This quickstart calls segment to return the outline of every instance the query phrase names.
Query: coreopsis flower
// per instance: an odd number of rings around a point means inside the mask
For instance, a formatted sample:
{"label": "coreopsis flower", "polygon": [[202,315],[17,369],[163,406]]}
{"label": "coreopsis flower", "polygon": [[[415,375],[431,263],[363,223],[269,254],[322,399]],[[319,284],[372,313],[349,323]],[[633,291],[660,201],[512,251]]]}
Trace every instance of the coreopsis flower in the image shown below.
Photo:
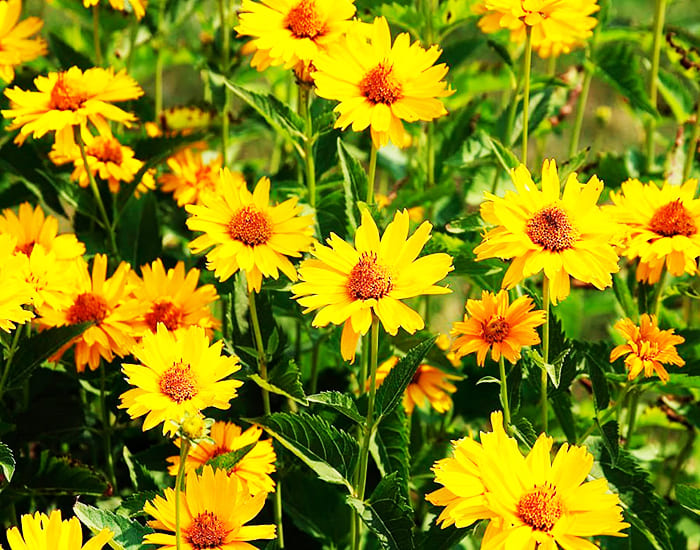
{"label": "coreopsis flower", "polygon": [[614,246],[619,227],[603,213],[596,203],[603,189],[603,184],[595,175],[585,184],[581,184],[574,173],[567,178],[563,193],[560,197],[560,182],[554,160],[545,160],[543,164],[541,190],[535,185],[527,168],[522,164],[510,173],[517,192],[508,191],[503,198],[489,194],[481,207],[481,216],[488,223],[498,226],[485,234],[482,242],[474,250],[478,260],[490,258],[513,259],[501,283],[506,290],[512,288],[523,279],[542,271],[549,280],[552,304],[567,297],[570,290],[570,276],[601,289],[612,285],[611,273],[619,271],[617,254]]}
{"label": "coreopsis flower", "polygon": [[[158,180],[163,192],[172,193],[179,207],[188,204],[200,204],[202,195],[215,192],[222,166],[222,156],[218,154],[210,158],[208,162],[205,162],[203,153],[193,148],[186,148],[168,159],[167,164],[171,172],[163,174]],[[244,181],[242,174],[236,173],[232,176],[239,181]]]}
{"label": "coreopsis flower", "polygon": [[82,526],[76,517],[62,521],[61,510],[54,510],[48,515],[38,512],[21,516],[21,532],[19,527],[13,527],[7,530],[7,541],[11,550],[99,550],[112,539],[114,533],[105,527],[83,544],[83,537]]}
{"label": "coreopsis flower", "polygon": [[39,37],[29,38],[40,30],[43,25],[43,21],[37,17],[30,17],[18,22],[22,9],[22,0],[6,0],[0,2],[0,78],[9,84],[15,77],[15,67],[25,62],[30,61],[47,53],[46,41]]}
{"label": "coreopsis flower", "polygon": [[171,332],[160,322],[155,333],[145,333],[141,343],[133,348],[132,353],[141,364],[124,364],[122,369],[129,384],[136,386],[120,396],[121,402],[118,408],[125,408],[132,419],[145,415],[143,427],[144,432],[163,422],[163,433],[173,435],[186,417],[196,415],[207,407],[226,409],[230,407],[230,402],[237,394],[236,389],[242,385],[241,381],[224,379],[241,368],[237,357],[221,355],[223,344],[220,340],[211,345],[204,329],[193,325],[182,331]]}
{"label": "coreopsis flower", "polygon": [[404,147],[410,144],[410,137],[401,122],[429,121],[448,113],[440,99],[454,93],[443,79],[449,68],[443,63],[434,66],[442,51],[436,44],[425,51],[417,41],[411,44],[408,33],[401,33],[392,44],[388,23],[384,17],[375,18],[371,33],[351,30],[340,42],[330,46],[327,54],[321,55],[313,62],[317,70],[313,74],[317,95],[340,102],[334,111],[341,113],[334,126],[344,129],[351,125],[353,131],[361,131],[370,126],[373,143],[378,148],[387,144],[390,139],[397,147]]}
{"label": "coreopsis flower", "polygon": [[[29,284],[33,291],[32,304],[37,308],[41,308],[46,304],[51,307],[57,309],[69,307],[72,302],[71,296],[75,282],[77,263],[73,260],[58,260],[54,251],[47,252],[41,244],[35,244],[32,249],[18,274]],[[15,250],[14,254],[26,257],[25,253]]]}
{"label": "coreopsis flower", "polygon": [[425,496],[433,505],[445,507],[437,520],[443,528],[453,524],[460,529],[482,519],[490,520],[482,542],[482,548],[500,549],[513,548],[553,550],[558,547],[575,550],[587,550],[595,547],[587,538],[597,536],[627,536],[621,531],[630,525],[624,522],[618,495],[611,493],[605,478],[586,481],[594,461],[593,456],[582,446],[563,444],[551,461],[552,438],[542,433],[526,457],[521,454],[516,440],[508,436],[504,430],[502,413],[498,411],[491,414],[492,433],[481,433],[480,444],[469,437],[453,442],[454,456],[436,462],[433,468],[436,482],[443,487]]}
{"label": "coreopsis flower", "polygon": [[297,204],[297,198],[291,198],[278,205],[271,205],[269,200],[270,180],[264,177],[259,180],[253,193],[248,190],[244,180],[238,178],[225,167],[219,179],[219,194],[204,196],[200,205],[186,205],[186,210],[193,215],[187,221],[187,225],[191,230],[205,233],[191,242],[189,246],[197,254],[214,247],[207,255],[207,268],[214,270],[215,276],[224,282],[240,269],[245,272],[249,291],[260,292],[263,277],[278,278],[280,271],[293,281],[297,280],[297,272],[288,257],[298,257],[310,248],[313,241],[313,216],[300,214],[303,208]]}
{"label": "coreopsis flower", "polygon": [[[271,440],[260,440],[262,429],[258,426],[253,426],[244,431],[237,425],[231,422],[218,421],[212,425],[209,437],[213,442],[204,440],[191,448],[186,458],[185,473],[195,471],[217,456],[241,449],[250,445],[254,445],[231,469],[227,471],[228,475],[238,477],[240,481],[246,484],[251,494],[274,491],[275,483],[269,474],[275,471],[275,464],[276,456]],[[176,455],[166,459],[170,464],[168,470],[171,475],[176,475],[180,464],[180,457]],[[178,438],[175,443],[179,448],[181,443]]]}
{"label": "coreopsis flower", "polygon": [[373,315],[377,316],[388,333],[395,336],[401,326],[411,334],[424,327],[424,318],[400,300],[422,295],[450,293],[450,289],[434,284],[443,279],[453,268],[451,256],[443,253],[431,254],[416,259],[430,237],[432,226],[429,222],[422,223],[412,236],[408,238],[409,216],[406,210],[397,212],[381,238],[375,222],[368,211],[363,210],[361,224],[356,231],[354,247],[333,233],[327,241],[329,247],[318,243],[312,251],[316,259],[305,260],[298,269],[302,282],[291,287],[295,297],[305,309],[304,314],[319,309],[311,325],[321,327],[329,324],[344,325],[341,341],[341,353],[345,360],[353,361],[358,338],[369,330]]}
{"label": "coreopsis flower", "polygon": [[679,276],[685,273],[694,274],[698,271],[696,259],[700,254],[700,199],[694,199],[697,188],[697,179],[690,179],[680,186],[672,185],[666,182],[661,189],[653,183],[643,184],[638,179],[630,179],[623,182],[619,193],[611,192],[610,196],[615,206],[606,206],[606,211],[627,230],[624,249],[624,255],[629,259],[640,258],[636,274],[637,279],[652,284],[659,281],[664,265],[672,275]]}
{"label": "coreopsis flower", "polygon": [[674,329],[664,330],[659,329],[655,315],[645,314],[641,314],[639,327],[628,318],[622,319],[616,323],[614,327],[625,339],[626,343],[618,346],[613,349],[610,355],[611,362],[625,355],[625,366],[628,371],[628,379],[633,380],[642,370],[645,377],[651,377],[655,372],[665,384],[670,378],[663,364],[670,364],[682,367],[686,363],[677,353],[675,346],[686,341],[682,336],[674,334]]}
{"label": "coreopsis flower", "polygon": [[31,305],[34,295],[34,290],[22,276],[23,271],[27,269],[28,259],[24,256],[14,254],[16,239],[10,235],[0,234],[0,329],[9,332],[18,324],[22,324],[33,318],[34,314],[23,306]]}
{"label": "coreopsis flower", "polygon": [[74,66],[66,71],[50,73],[46,76],[37,76],[34,81],[37,91],[28,91],[15,87],[4,92],[10,101],[10,109],[2,111],[3,117],[13,119],[9,130],[20,129],[15,142],[21,144],[30,134],[37,139],[50,132],[56,132],[55,141],[58,154],[68,155],[75,145],[73,127],[85,127],[89,120],[103,135],[108,131],[108,119],[128,125],[137,119],[134,115],[117,107],[112,103],[135,99],[143,95],[143,91],[136,81],[121,70],[115,74],[113,69],[93,68],[84,71]]}
{"label": "coreopsis flower", "polygon": [[467,312],[462,322],[455,322],[450,334],[456,338],[452,346],[452,350],[458,358],[476,352],[478,365],[483,367],[489,348],[493,361],[499,361],[501,356],[514,364],[521,358],[521,347],[539,344],[540,339],[535,329],[545,322],[545,310],[533,310],[534,306],[532,299],[528,296],[521,296],[510,305],[508,291],[502,290],[495,294],[483,290],[481,300],[468,299],[465,307]]}
{"label": "coreopsis flower", "polygon": [[[191,550],[207,549],[228,550],[252,550],[256,547],[246,541],[266,539],[274,539],[276,535],[276,525],[245,525],[260,512],[264,505],[267,493],[261,491],[252,497],[243,483],[236,476],[227,476],[226,472],[219,469],[215,471],[209,466],[204,466],[201,476],[192,471],[187,475],[185,491],[180,493],[180,522],[181,548]],[[151,502],[146,503],[143,510],[154,518],[148,525],[161,532],[144,535],[144,544],[154,544],[157,550],[172,550],[179,546],[176,541],[175,490],[167,488],[164,497],[158,496]]]}
{"label": "coreopsis flower", "polygon": [[483,0],[474,7],[476,13],[483,15],[477,24],[484,33],[493,33],[503,29],[509,29],[511,42],[524,43],[528,29],[531,33],[532,47],[544,58],[570,52],[572,48],[579,46],[583,41],[592,35],[592,29],[597,25],[597,20],[590,16],[600,9],[596,0]]}
{"label": "coreopsis flower", "polygon": [[[141,20],[145,13],[146,4],[146,0],[128,0],[125,2],[125,0],[109,0],[109,3],[112,8],[119,11],[128,11],[125,4],[127,4],[130,6],[138,20]],[[86,8],[97,5],[101,0],[83,0],[83,4]]]}

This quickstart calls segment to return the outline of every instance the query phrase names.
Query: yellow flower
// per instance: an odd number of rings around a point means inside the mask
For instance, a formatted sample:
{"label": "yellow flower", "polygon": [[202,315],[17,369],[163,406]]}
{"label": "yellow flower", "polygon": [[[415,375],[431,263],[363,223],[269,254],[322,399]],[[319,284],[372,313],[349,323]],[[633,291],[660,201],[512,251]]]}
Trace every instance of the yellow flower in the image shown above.
{"label": "yellow flower", "polygon": [[14,67],[43,55],[47,54],[47,44],[41,37],[31,38],[29,37],[38,32],[43,25],[43,21],[36,17],[30,17],[18,23],[22,8],[22,0],[7,0],[0,2],[0,77],[9,84],[14,78],[15,74]]}
{"label": "yellow flower", "polygon": [[475,7],[475,12],[483,15],[478,24],[484,33],[493,33],[503,29],[509,29],[511,42],[520,43],[525,41],[527,29],[531,31],[533,48],[544,58],[570,52],[575,47],[592,35],[592,29],[597,25],[597,20],[590,16],[600,9],[596,0],[484,0]]}
{"label": "yellow flower", "polygon": [[484,221],[499,226],[486,233],[482,243],[474,249],[478,260],[489,258],[513,259],[502,283],[504,288],[511,289],[524,278],[542,271],[550,281],[551,301],[555,304],[569,295],[571,276],[601,289],[612,285],[611,273],[619,271],[617,254],[613,245],[619,227],[607,217],[596,204],[604,184],[594,175],[585,185],[578,182],[575,172],[568,177],[561,197],[556,165],[553,160],[544,160],[541,190],[536,187],[526,167],[521,165],[510,173],[517,192],[507,192],[503,198],[488,194],[480,209]]}
{"label": "yellow flower", "polygon": [[490,348],[493,361],[499,361],[501,356],[514,364],[521,358],[521,347],[538,344],[540,340],[535,328],[545,323],[545,312],[541,310],[533,311],[534,305],[530,297],[522,296],[509,305],[508,291],[502,290],[495,294],[483,290],[481,300],[467,299],[464,322],[454,322],[451,334],[457,337],[451,348],[459,358],[476,351],[478,365],[483,366]]}
{"label": "yellow flower", "polygon": [[696,258],[700,255],[700,199],[694,199],[698,183],[696,179],[690,179],[680,186],[672,185],[666,182],[661,189],[652,183],[644,185],[639,180],[631,179],[622,183],[621,193],[610,193],[614,206],[605,207],[612,217],[627,229],[624,252],[625,256],[630,259],[640,257],[636,275],[638,280],[652,284],[659,281],[664,264],[672,275],[677,276],[687,273],[692,275],[697,272]]}
{"label": "yellow flower", "polygon": [[437,461],[433,468],[438,483],[444,486],[425,497],[436,506],[446,506],[438,518],[444,528],[453,524],[460,528],[482,519],[490,520],[482,544],[483,549],[502,550],[508,548],[555,550],[560,547],[572,550],[589,550],[596,547],[585,538],[599,535],[626,536],[621,530],[629,526],[623,520],[619,497],[610,492],[607,481],[603,478],[586,481],[593,464],[593,457],[585,448],[564,443],[551,462],[552,438],[542,433],[526,458],[520,453],[516,440],[508,436],[503,427],[502,413],[498,411],[491,414],[492,433],[481,433],[481,444],[470,438],[453,441],[454,457]]}
{"label": "yellow flower", "polygon": [[[219,173],[222,167],[222,156],[219,154],[213,157],[209,161],[205,162],[201,151],[197,151],[192,148],[187,148],[168,159],[167,164],[172,172],[164,174],[158,179],[162,192],[172,192],[179,207],[188,204],[201,204],[202,195],[215,192],[219,178]],[[233,177],[243,182],[243,174],[237,173]]]}
{"label": "yellow flower", "polygon": [[352,124],[353,131],[361,131],[370,126],[373,143],[378,148],[387,144],[390,139],[398,148],[410,145],[410,137],[405,130],[402,121],[412,122],[420,120],[429,121],[448,113],[439,98],[453,94],[443,79],[449,68],[443,63],[434,65],[442,50],[436,45],[425,51],[418,42],[411,43],[408,33],[401,33],[392,44],[389,26],[384,16],[375,19],[367,41],[367,32],[354,29],[342,40],[329,48],[328,54],[320,56],[314,63],[317,70],[313,75],[318,96],[340,101],[335,110],[341,114],[334,125],[344,129]]}
{"label": "yellow flower", "polygon": [[114,533],[107,528],[103,529],[83,545],[82,527],[77,518],[73,517],[69,520],[62,520],[60,510],[55,510],[49,515],[37,512],[33,515],[27,513],[21,517],[22,534],[17,526],[7,530],[7,540],[11,550],[71,550],[99,550],[112,539]]}
{"label": "yellow flower", "polygon": [[9,332],[18,324],[22,324],[28,321],[34,316],[32,312],[22,307],[26,305],[31,305],[35,292],[22,276],[24,270],[28,268],[28,259],[24,256],[14,254],[16,239],[9,235],[0,234],[0,329]]}
{"label": "yellow flower", "polygon": [[125,408],[132,419],[146,414],[143,426],[144,432],[163,422],[163,433],[173,435],[182,421],[189,415],[195,415],[207,407],[226,409],[230,407],[230,402],[237,394],[236,389],[242,385],[241,381],[223,379],[240,369],[238,357],[221,356],[223,344],[220,340],[210,346],[208,338],[202,328],[194,326],[182,331],[170,332],[161,322],[155,334],[147,333],[140,344],[131,351],[140,364],[123,364],[123,371],[128,382],[135,387],[122,394],[119,408]]}
{"label": "yellow flower", "polygon": [[[262,429],[258,426],[253,426],[243,432],[240,427],[231,422],[218,421],[214,423],[211,429],[210,438],[213,442],[204,441],[191,448],[187,456],[185,466],[185,472],[189,473],[196,470],[217,456],[241,449],[249,445],[255,445],[227,473],[231,476],[237,476],[242,483],[246,484],[252,496],[260,492],[274,492],[275,483],[269,475],[275,471],[275,464],[276,456],[271,440],[260,440]],[[171,464],[168,468],[170,475],[176,475],[180,464],[180,457],[176,455],[166,459]],[[180,448],[180,439],[174,442]]]}
{"label": "yellow flower", "polygon": [[56,132],[56,149],[60,155],[68,155],[75,145],[73,127],[86,125],[89,120],[103,134],[109,130],[107,120],[113,120],[128,125],[135,120],[135,116],[117,107],[111,103],[136,99],[142,95],[143,91],[137,83],[122,70],[115,74],[113,69],[93,68],[83,71],[77,67],[72,67],[66,71],[50,73],[46,76],[39,76],[33,81],[38,91],[26,91],[17,87],[6,89],[4,93],[10,100],[10,109],[1,111],[4,117],[14,119],[8,130],[21,129],[14,142],[21,144],[30,135],[38,138],[52,131]]}
{"label": "yellow flower", "polygon": [[[21,270],[21,275],[33,290],[33,305],[37,308],[41,308],[45,303],[52,308],[59,309],[69,307],[72,302],[71,296],[77,275],[77,264],[75,260],[58,260],[54,251],[47,252],[41,244],[35,244]],[[14,254],[27,258],[24,253],[15,250]]]}
{"label": "yellow flower", "polygon": [[636,326],[630,319],[626,318],[617,322],[614,327],[625,339],[627,343],[615,347],[610,354],[610,362],[614,361],[620,357],[626,355],[625,365],[628,370],[628,379],[633,380],[642,370],[645,377],[649,377],[656,373],[665,384],[670,378],[662,364],[667,363],[682,367],[686,363],[677,353],[675,346],[685,341],[684,337],[674,334],[673,329],[663,331],[658,328],[656,316],[643,314],[640,319],[640,325]]}
{"label": "yellow flower", "polygon": [[265,177],[260,179],[253,193],[249,192],[242,177],[230,173],[225,167],[219,179],[219,195],[202,196],[202,205],[187,205],[185,210],[194,215],[187,220],[187,226],[192,230],[205,233],[190,243],[190,248],[197,254],[209,248],[214,247],[207,255],[207,268],[214,270],[216,277],[223,281],[228,280],[238,269],[245,271],[249,291],[260,292],[263,276],[278,279],[280,270],[294,282],[297,278],[296,271],[288,257],[298,257],[310,247],[313,241],[313,217],[309,215],[299,215],[303,209],[295,197],[275,206],[269,204],[270,180]]}
{"label": "yellow flower", "polygon": [[[139,21],[145,14],[146,0],[127,0],[128,5],[130,6]],[[119,11],[128,11],[125,6],[125,0],[108,0],[112,8]],[[97,5],[101,0],[83,0],[83,4],[86,8]]]}
{"label": "yellow flower", "polygon": [[397,212],[381,238],[376,225],[368,211],[363,210],[361,224],[356,231],[354,247],[333,233],[327,241],[329,246],[317,244],[312,252],[317,259],[304,260],[299,269],[302,282],[291,287],[295,297],[305,309],[304,314],[319,309],[312,323],[316,327],[344,324],[341,342],[341,352],[344,359],[353,361],[358,340],[361,334],[366,334],[371,325],[373,315],[377,316],[388,333],[395,336],[400,326],[411,334],[425,326],[420,315],[400,300],[426,294],[443,294],[451,292],[448,288],[435,285],[453,269],[451,256],[443,253],[432,254],[416,259],[430,237],[432,226],[429,222],[422,223],[412,236],[408,238],[409,216],[406,210]]}

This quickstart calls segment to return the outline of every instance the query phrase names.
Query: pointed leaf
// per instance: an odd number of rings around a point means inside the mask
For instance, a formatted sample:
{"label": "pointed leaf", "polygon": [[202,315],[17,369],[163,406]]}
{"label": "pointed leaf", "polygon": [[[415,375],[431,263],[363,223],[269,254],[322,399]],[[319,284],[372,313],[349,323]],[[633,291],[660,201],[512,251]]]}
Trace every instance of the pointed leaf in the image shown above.
{"label": "pointed leaf", "polygon": [[14,472],[16,463],[11,449],[4,443],[0,442],[0,470],[8,482],[12,479]]}
{"label": "pointed leaf", "polygon": [[613,467],[616,465],[619,454],[619,428],[618,424],[614,419],[601,426],[597,420],[596,422],[601,432],[602,436],[602,441],[611,459],[611,464]]}
{"label": "pointed leaf", "polygon": [[[256,446],[255,442],[238,449],[213,457],[206,462],[206,465],[210,465],[214,470],[218,469],[222,469],[228,472],[233,469],[238,462]],[[204,465],[197,469],[198,473],[200,473]]]}
{"label": "pointed leaf", "polygon": [[249,378],[262,388],[270,392],[281,395],[293,400],[302,405],[308,406],[308,402],[301,383],[301,374],[296,364],[293,360],[286,363],[282,363],[271,370],[267,381],[257,374],[252,374]]}
{"label": "pointed leaf", "polygon": [[119,515],[130,517],[145,515],[143,509],[146,503],[147,502],[153,500],[158,495],[157,491],[150,490],[148,491],[144,491],[132,494],[122,500],[121,504],[117,509]]}
{"label": "pointed leaf", "polygon": [[397,407],[390,415],[386,416],[377,428],[375,436],[370,444],[370,448],[381,475],[386,476],[395,472],[401,489],[401,493],[407,500],[409,496],[408,485],[410,476],[409,431],[406,413],[402,407]]}
{"label": "pointed leaf", "polygon": [[591,380],[594,398],[594,404],[597,411],[601,411],[607,408],[610,402],[610,397],[608,383],[604,371],[599,362],[599,359],[592,353],[586,353],[586,367]]}
{"label": "pointed leaf", "polygon": [[337,145],[341,169],[343,174],[346,206],[346,214],[352,226],[357,227],[357,222],[359,214],[356,206],[358,202],[366,200],[368,181],[367,175],[359,161],[352,156],[340,138],[338,138]]}
{"label": "pointed leaf", "polygon": [[108,489],[108,484],[102,476],[91,468],[69,457],[59,457],[51,456],[48,450],[42,452],[36,464],[36,470],[32,472],[31,477],[24,483],[36,493],[51,495],[78,494],[102,496]]}
{"label": "pointed leaf", "polygon": [[326,391],[320,393],[311,395],[307,397],[307,402],[314,403],[323,404],[339,412],[348,418],[360,424],[364,424],[365,419],[359,412],[353,400],[349,395],[334,391]]}
{"label": "pointed leaf", "polygon": [[94,534],[98,533],[104,528],[110,529],[114,534],[113,540],[110,542],[110,546],[119,550],[138,550],[143,548],[143,536],[155,532],[151,528],[143,525],[137,521],[121,516],[109,511],[100,509],[78,502],[73,509],[75,514],[82,523]]}
{"label": "pointed leaf", "polygon": [[676,498],[680,504],[697,515],[700,515],[700,488],[683,484],[679,484],[675,486]]}

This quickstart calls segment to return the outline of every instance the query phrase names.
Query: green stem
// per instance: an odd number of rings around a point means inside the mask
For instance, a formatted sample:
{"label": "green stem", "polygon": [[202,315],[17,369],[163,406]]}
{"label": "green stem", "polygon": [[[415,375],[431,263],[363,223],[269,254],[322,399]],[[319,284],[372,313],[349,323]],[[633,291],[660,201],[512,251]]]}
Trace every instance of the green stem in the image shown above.
{"label": "green stem", "polygon": [[435,186],[435,161],[434,138],[434,121],[427,122],[427,185],[429,188]]}
{"label": "green stem", "polygon": [[321,345],[321,341],[314,341],[312,347],[311,361],[310,386],[310,393],[314,395],[317,391],[318,375],[318,370],[319,354]]}
{"label": "green stem", "polygon": [[[222,74],[228,79],[230,67],[230,22],[228,6],[229,0],[219,0],[219,10],[221,22],[221,29],[223,41],[222,46],[223,50],[222,55]],[[222,162],[224,167],[228,165],[228,149],[229,127],[229,114],[231,106],[232,92],[228,86],[224,86],[224,106],[222,115],[221,136],[221,144]]]}
{"label": "green stem", "polygon": [[372,141],[369,164],[369,171],[367,189],[367,204],[372,207],[375,203],[374,190],[376,169],[377,159],[377,149],[373,141]]}
{"label": "green stem", "polygon": [[93,6],[92,15],[93,13],[93,40],[95,51],[96,66],[101,66],[103,62],[100,39],[100,30],[99,7],[99,2]]}
{"label": "green stem", "polygon": [[690,177],[694,160],[700,139],[700,99],[699,97],[695,118],[695,120],[689,145],[688,153],[685,160],[683,174],[683,182],[687,181]]}
{"label": "green stem", "polygon": [[125,64],[126,72],[130,75],[133,61],[133,55],[135,47],[139,24],[135,17],[133,17],[130,24],[129,33],[129,49],[126,60]]}
{"label": "green stem", "polygon": [[501,389],[500,393],[506,431],[510,432],[511,417],[508,399],[507,378],[504,359],[502,353],[499,360],[499,370],[501,382]]}
{"label": "green stem", "polygon": [[109,416],[109,411],[107,407],[106,390],[106,369],[102,360],[100,363],[100,405],[102,425],[102,436],[106,461],[108,479],[109,479],[112,485],[114,494],[118,492],[112,452],[111,438],[112,428]]}
{"label": "green stem", "polygon": [[584,72],[584,77],[581,92],[578,99],[576,115],[569,148],[569,158],[572,158],[578,151],[580,136],[582,128],[586,106],[593,75],[593,64],[586,64]]}
{"label": "green stem", "polygon": [[656,285],[654,297],[654,304],[652,310],[657,319],[657,324],[659,321],[659,316],[663,293],[667,278],[668,274],[668,271],[664,263],[659,280]]}
{"label": "green stem", "polygon": [[164,56],[164,39],[162,29],[165,16],[166,0],[161,0],[159,8],[156,37],[157,35],[157,53],[155,71],[155,110],[156,120],[159,120],[161,114],[163,109],[163,78]]}
{"label": "green stem", "polygon": [[522,129],[522,163],[527,165],[528,134],[529,112],[530,79],[532,55],[532,38],[531,27],[527,25],[526,38],[523,67],[523,84],[524,88],[523,95],[523,113],[522,118],[523,122]]}
{"label": "green stem", "polygon": [[190,441],[186,438],[181,436],[180,441],[180,461],[175,484],[175,525],[176,547],[177,550],[182,550],[181,540],[180,509],[181,508],[180,495],[182,488],[184,477],[186,460],[190,447]]}
{"label": "green stem", "polygon": [[628,425],[626,435],[626,439],[624,445],[625,450],[630,447],[631,441],[633,434],[636,420],[638,404],[639,399],[641,392],[641,390],[635,387],[630,398],[631,402],[628,408]]}
{"label": "green stem", "polygon": [[543,281],[543,306],[545,313],[545,322],[543,326],[542,351],[542,355],[544,363],[541,374],[541,408],[543,431],[547,433],[548,425],[548,400],[547,396],[548,384],[548,374],[544,365],[548,364],[549,358],[549,343],[550,321],[550,282],[548,277],[544,276]]}
{"label": "green stem", "polygon": [[9,348],[7,358],[5,362],[4,370],[2,376],[0,380],[0,400],[4,394],[4,390],[7,379],[11,370],[12,361],[17,350],[21,333],[21,329],[18,325],[15,329],[15,333]]}
{"label": "green stem", "polygon": [[[649,96],[651,105],[656,109],[657,105],[657,81],[659,69],[660,55],[667,0],[656,0],[656,6],[654,19],[651,72],[649,76]],[[653,169],[655,149],[654,145],[655,123],[655,119],[652,115],[648,117],[646,127],[646,170],[648,174]]]}
{"label": "green stem", "polygon": [[306,180],[309,197],[309,203],[314,209],[316,206],[316,181],[315,166],[313,148],[314,141],[313,128],[309,105],[310,86],[303,82],[298,82],[298,96],[299,94],[298,107],[300,116],[304,119],[305,123],[304,155]]}

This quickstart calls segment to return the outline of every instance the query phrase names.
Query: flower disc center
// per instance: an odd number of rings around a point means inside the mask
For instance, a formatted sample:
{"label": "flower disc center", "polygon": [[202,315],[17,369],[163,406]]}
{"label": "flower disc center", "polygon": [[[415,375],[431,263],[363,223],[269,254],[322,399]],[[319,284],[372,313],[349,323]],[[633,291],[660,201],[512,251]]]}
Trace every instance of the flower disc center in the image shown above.
{"label": "flower disc center", "polygon": [[517,505],[517,514],[522,521],[536,530],[550,532],[558,520],[562,516],[563,510],[562,504],[560,499],[556,493],[556,489],[549,485],[544,485],[536,488],[535,490],[522,496]]}
{"label": "flower disc center", "polygon": [[395,78],[392,73],[393,67],[380,63],[366,74],[360,82],[359,86],[361,94],[374,104],[382,103],[386,105],[391,105],[402,97],[402,89],[400,84]]}
{"label": "flower disc center", "polygon": [[650,222],[650,229],[654,232],[665,237],[671,237],[676,235],[691,236],[697,233],[697,228],[693,218],[679,199],[678,199],[657,209]]}
{"label": "flower disc center", "polygon": [[67,110],[76,111],[83,105],[87,98],[86,94],[75,89],[66,82],[64,74],[59,74],[58,78],[51,91],[49,105],[50,109],[65,111]]}
{"label": "flower disc center", "polygon": [[290,30],[295,37],[301,39],[306,38],[313,39],[320,35],[325,34],[326,30],[324,22],[317,12],[314,0],[303,0],[290,10],[285,19],[286,28]]}
{"label": "flower disc center", "polygon": [[121,146],[115,139],[99,136],[86,148],[86,154],[96,158],[100,161],[105,163],[110,162],[119,165],[122,163],[123,158]]}
{"label": "flower disc center", "polygon": [[347,289],[351,297],[356,300],[379,299],[383,297],[389,293],[393,287],[392,279],[390,270],[386,267],[377,263],[377,254],[364,252],[359,261],[352,269],[347,282]]}
{"label": "flower disc center", "polygon": [[98,324],[104,320],[108,312],[108,304],[102,297],[91,293],[82,293],[76,297],[75,301],[68,310],[66,315],[67,319],[70,324],[76,324],[93,321]]}
{"label": "flower disc center", "polygon": [[228,233],[231,238],[241,242],[249,246],[253,246],[265,244],[269,240],[272,235],[273,227],[272,223],[268,215],[260,211],[253,206],[247,206],[238,210],[231,219],[228,225]]}
{"label": "flower disc center", "polygon": [[197,515],[193,520],[193,524],[188,530],[186,536],[186,540],[195,549],[200,550],[218,548],[224,543],[226,536],[228,532],[224,523],[213,512],[204,512]]}
{"label": "flower disc center", "polygon": [[192,374],[190,365],[179,362],[177,362],[162,374],[159,384],[160,391],[178,404],[191,399],[196,396],[198,392],[193,374]]}
{"label": "flower disc center", "polygon": [[552,205],[543,208],[527,221],[526,226],[526,233],[533,243],[541,246],[546,250],[554,252],[558,252],[572,247],[579,235],[579,233],[572,224],[566,212],[562,208]]}
{"label": "flower disc center", "polygon": [[183,312],[170,301],[161,301],[154,304],[145,316],[145,321],[152,332],[156,332],[158,323],[163,323],[169,331],[174,331],[182,325]]}
{"label": "flower disc center", "polygon": [[490,344],[499,343],[506,339],[510,332],[510,325],[505,318],[499,316],[492,319],[482,325],[483,339]]}

